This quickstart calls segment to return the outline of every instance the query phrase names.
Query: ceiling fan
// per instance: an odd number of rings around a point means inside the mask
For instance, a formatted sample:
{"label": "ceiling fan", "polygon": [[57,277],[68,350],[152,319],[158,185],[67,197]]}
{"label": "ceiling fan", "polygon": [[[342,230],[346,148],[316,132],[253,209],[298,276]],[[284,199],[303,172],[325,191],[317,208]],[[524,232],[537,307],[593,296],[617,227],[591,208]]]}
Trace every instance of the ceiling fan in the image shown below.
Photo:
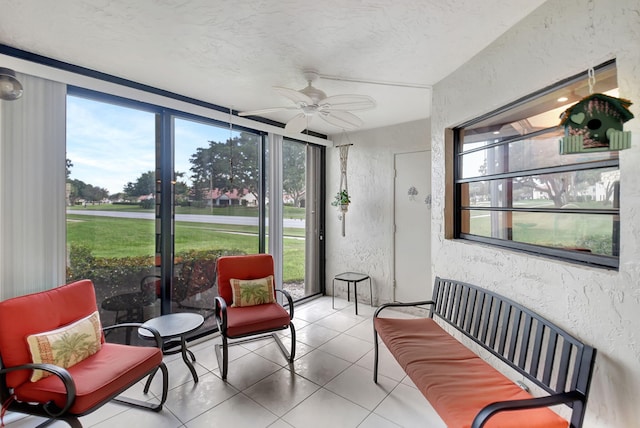
{"label": "ceiling fan", "polygon": [[360,118],[349,112],[355,110],[365,110],[374,108],[377,104],[371,97],[364,95],[347,94],[328,96],[324,92],[312,86],[312,82],[318,79],[319,73],[313,70],[304,70],[304,76],[309,85],[301,90],[296,90],[277,86],[272,88],[278,93],[294,102],[296,106],[276,107],[240,112],[238,116],[258,116],[277,111],[292,110],[300,110],[302,111],[287,122],[284,129],[288,133],[298,133],[306,129],[310,120],[316,115],[328,123],[342,129],[356,129],[364,123]]}

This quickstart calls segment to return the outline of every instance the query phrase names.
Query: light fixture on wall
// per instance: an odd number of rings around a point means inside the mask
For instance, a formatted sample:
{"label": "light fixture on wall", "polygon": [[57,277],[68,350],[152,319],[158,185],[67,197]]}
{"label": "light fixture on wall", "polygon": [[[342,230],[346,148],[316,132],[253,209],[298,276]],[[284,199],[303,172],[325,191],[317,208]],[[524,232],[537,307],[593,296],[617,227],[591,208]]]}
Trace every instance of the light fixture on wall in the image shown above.
{"label": "light fixture on wall", "polygon": [[5,68],[0,67],[0,99],[5,100],[15,100],[21,97],[23,93],[23,88],[21,84],[16,77],[15,71]]}

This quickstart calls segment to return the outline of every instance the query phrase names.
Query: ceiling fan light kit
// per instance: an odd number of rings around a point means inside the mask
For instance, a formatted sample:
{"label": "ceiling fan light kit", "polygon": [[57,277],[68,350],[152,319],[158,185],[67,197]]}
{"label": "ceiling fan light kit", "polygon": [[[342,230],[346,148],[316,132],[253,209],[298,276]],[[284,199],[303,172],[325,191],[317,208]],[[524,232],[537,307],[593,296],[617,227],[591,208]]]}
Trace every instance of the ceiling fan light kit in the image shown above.
{"label": "ceiling fan light kit", "polygon": [[295,107],[274,107],[250,111],[240,112],[239,116],[259,116],[274,112],[288,110],[300,110],[300,112],[285,124],[285,133],[298,133],[307,129],[310,121],[316,116],[328,123],[339,128],[352,130],[360,127],[363,123],[362,119],[350,112],[356,110],[367,110],[376,107],[376,102],[370,97],[365,95],[347,94],[327,96],[325,92],[313,86],[313,82],[318,79],[319,75],[315,70],[304,70],[304,76],[308,84],[305,88],[298,90],[277,86],[272,89],[295,103]]}
{"label": "ceiling fan light kit", "polygon": [[21,84],[16,77],[16,73],[12,69],[0,67],[0,99],[10,101],[15,100],[21,97],[23,93],[23,88]]}

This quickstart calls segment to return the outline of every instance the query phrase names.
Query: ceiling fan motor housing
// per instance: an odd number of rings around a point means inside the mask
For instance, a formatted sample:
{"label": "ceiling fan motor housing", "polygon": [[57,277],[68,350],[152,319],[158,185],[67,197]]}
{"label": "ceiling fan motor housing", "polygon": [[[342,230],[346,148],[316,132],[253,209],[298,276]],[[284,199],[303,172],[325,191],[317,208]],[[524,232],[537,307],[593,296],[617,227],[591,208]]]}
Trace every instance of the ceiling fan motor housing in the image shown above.
{"label": "ceiling fan motor housing", "polygon": [[309,81],[309,85],[305,88],[300,90],[300,92],[308,96],[313,101],[313,105],[317,106],[319,103],[321,101],[327,97],[325,92],[316,88],[312,86],[311,85],[311,81]]}

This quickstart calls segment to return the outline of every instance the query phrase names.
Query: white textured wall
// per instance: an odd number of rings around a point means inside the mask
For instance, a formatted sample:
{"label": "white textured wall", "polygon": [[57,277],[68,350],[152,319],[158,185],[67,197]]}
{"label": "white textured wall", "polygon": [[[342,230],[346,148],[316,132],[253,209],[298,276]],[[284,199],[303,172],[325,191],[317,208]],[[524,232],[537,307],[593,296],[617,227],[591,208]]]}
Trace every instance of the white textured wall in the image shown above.
{"label": "white textured wall", "polygon": [[[347,173],[349,192],[352,196],[352,202],[346,217],[346,236],[342,237],[337,208],[330,205],[334,195],[339,190],[340,178],[339,152],[337,148],[327,148],[327,186],[326,265],[327,290],[330,294],[332,278],[338,273],[346,271],[364,272],[371,276],[373,283],[374,304],[391,300],[392,296],[393,252],[393,207],[394,177],[393,172],[394,154],[429,149],[429,138],[430,132],[429,121],[423,120],[374,130],[349,133],[348,137],[340,134],[332,136],[335,145],[352,143],[349,152]],[[357,292],[365,303],[369,298],[369,289],[361,284]],[[340,295],[341,290],[346,297],[346,286],[339,282],[336,286],[336,295]]]}
{"label": "white textured wall", "polygon": [[[640,0],[549,0],[465,65],[437,84],[434,89],[432,125],[432,190],[433,196],[432,241],[432,265],[434,274],[479,284],[521,302],[527,302],[533,309],[597,348],[598,353],[585,427],[640,427],[640,174],[637,167],[640,163]],[[631,109],[636,118],[625,124],[625,129],[633,132],[632,148],[621,152],[621,255],[619,272],[596,269],[498,249],[473,243],[445,240],[443,235],[444,181],[443,130],[485,113],[532,92],[611,58],[616,58],[620,96],[635,102]]]}

